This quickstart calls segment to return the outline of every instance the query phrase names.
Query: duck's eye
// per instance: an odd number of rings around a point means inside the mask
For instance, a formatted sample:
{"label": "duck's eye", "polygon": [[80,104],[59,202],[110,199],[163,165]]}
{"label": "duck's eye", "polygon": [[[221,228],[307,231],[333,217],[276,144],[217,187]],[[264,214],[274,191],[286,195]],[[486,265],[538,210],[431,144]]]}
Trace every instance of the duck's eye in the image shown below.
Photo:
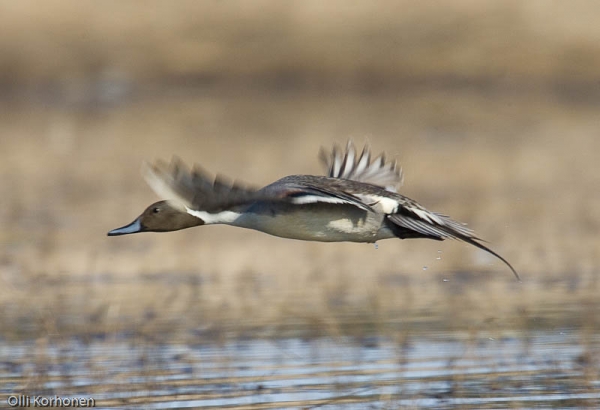
{"label": "duck's eye", "polygon": [[156,207],[152,209],[152,212],[155,214],[160,212],[160,208],[158,207]]}

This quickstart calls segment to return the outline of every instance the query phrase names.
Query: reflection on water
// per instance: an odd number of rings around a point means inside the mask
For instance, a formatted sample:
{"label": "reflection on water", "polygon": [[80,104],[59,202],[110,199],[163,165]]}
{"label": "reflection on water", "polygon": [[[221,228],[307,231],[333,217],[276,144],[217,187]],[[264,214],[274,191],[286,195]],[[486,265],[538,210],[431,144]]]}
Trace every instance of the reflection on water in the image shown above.
{"label": "reflection on water", "polygon": [[464,334],[442,334],[396,343],[390,340],[370,339],[362,343],[346,338],[332,339],[238,340],[222,344],[158,345],[132,340],[105,340],[88,343],[70,340],[58,345],[22,344],[1,344],[0,386],[4,397],[17,394],[37,395],[88,396],[95,398],[97,407],[189,408],[204,407],[242,408],[287,407],[349,408],[415,406],[482,408],[513,406],[521,407],[590,407],[600,399],[600,378],[589,352],[600,348],[600,337],[595,337],[582,344],[581,334],[569,331],[551,333],[533,333],[524,337],[473,339]]}

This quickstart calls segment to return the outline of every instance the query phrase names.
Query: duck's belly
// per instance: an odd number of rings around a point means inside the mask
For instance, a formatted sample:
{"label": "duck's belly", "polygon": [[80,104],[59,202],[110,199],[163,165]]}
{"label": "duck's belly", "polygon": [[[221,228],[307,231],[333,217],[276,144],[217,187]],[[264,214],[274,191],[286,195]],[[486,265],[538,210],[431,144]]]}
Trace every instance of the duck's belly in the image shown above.
{"label": "duck's belly", "polygon": [[309,204],[301,206],[295,205],[289,208],[280,209],[252,209],[245,213],[232,224],[242,227],[259,230],[280,237],[312,241],[335,242],[347,241],[358,242],[374,242],[381,239],[391,238],[395,236],[383,222],[384,215],[367,212],[352,206],[342,206],[338,205],[326,206],[319,204]]}

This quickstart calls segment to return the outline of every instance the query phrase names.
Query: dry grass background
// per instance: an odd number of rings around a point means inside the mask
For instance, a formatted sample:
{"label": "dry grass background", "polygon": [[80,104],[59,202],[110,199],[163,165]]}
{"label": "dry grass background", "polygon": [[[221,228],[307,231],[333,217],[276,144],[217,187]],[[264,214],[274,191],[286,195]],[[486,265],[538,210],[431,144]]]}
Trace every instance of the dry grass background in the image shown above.
{"label": "dry grass background", "polygon": [[[172,338],[196,328],[203,335],[243,334],[256,328],[269,335],[370,333],[403,326],[522,329],[538,326],[597,326],[600,243],[599,103],[600,30],[595,2],[548,3],[541,1],[459,1],[443,3],[390,2],[280,2],[267,0],[254,2],[0,2],[0,196],[0,309],[5,338],[133,331],[157,338]],[[227,227],[205,227],[181,232],[107,238],[106,231],[129,222],[156,199],[139,174],[142,161],[176,154],[207,169],[260,185],[291,173],[320,173],[317,150],[349,138],[399,158],[406,174],[404,194],[467,223],[518,269],[525,282],[517,285],[505,265],[459,242],[387,241],[378,245],[304,243]]]}

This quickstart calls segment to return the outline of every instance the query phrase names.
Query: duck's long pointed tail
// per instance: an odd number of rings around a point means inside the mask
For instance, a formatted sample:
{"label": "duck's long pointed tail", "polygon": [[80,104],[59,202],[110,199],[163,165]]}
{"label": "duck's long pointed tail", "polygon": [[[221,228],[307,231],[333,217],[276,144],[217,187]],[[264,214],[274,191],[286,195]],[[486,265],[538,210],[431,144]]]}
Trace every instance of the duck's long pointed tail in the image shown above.
{"label": "duck's long pointed tail", "polygon": [[468,243],[493,255],[506,264],[510,269],[518,281],[522,282],[517,272],[507,260],[497,253],[481,243],[483,240],[475,236],[474,232],[462,224],[452,219],[445,215],[429,211],[414,202],[410,201],[397,213],[388,215],[388,221],[394,225],[390,227],[395,234],[400,238],[420,237],[438,240],[443,240],[449,238],[459,240]]}
{"label": "duck's long pointed tail", "polygon": [[491,254],[503,262],[510,268],[514,275],[516,279],[520,282],[522,282],[518,273],[508,261],[503,257],[497,253],[486,246],[477,241],[479,238],[473,238],[462,236],[457,236],[457,239],[461,240],[472,245],[477,247]]}

